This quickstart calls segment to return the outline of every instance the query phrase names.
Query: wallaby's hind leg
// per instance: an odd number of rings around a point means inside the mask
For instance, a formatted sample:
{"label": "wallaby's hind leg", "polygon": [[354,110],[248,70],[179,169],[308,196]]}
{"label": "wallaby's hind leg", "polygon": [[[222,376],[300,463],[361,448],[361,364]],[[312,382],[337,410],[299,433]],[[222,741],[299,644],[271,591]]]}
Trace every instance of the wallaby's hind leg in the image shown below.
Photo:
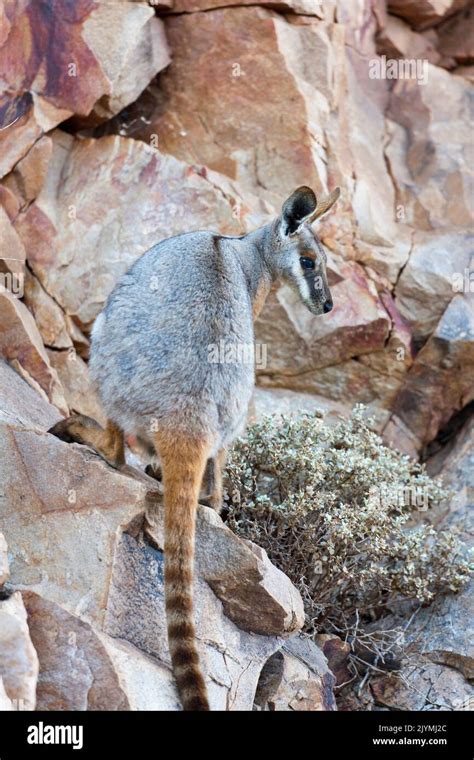
{"label": "wallaby's hind leg", "polygon": [[221,512],[223,503],[222,473],[226,462],[227,452],[224,448],[219,450],[216,456],[208,459],[203,479],[203,497],[199,499],[201,503],[216,510],[219,514]]}
{"label": "wallaby's hind leg", "polygon": [[106,429],[102,428],[95,420],[84,415],[74,415],[55,424],[48,432],[68,443],[75,442],[90,446],[101,456],[114,466],[119,467],[125,463],[123,432],[113,421],[108,420]]}
{"label": "wallaby's hind leg", "polygon": [[205,467],[211,448],[209,441],[204,437],[196,437],[174,431],[155,434],[155,443],[160,460],[163,477],[165,516],[164,532],[165,536],[164,554],[165,558],[165,597],[169,647],[174,675],[181,701],[185,710],[209,710],[205,684],[200,666],[195,637],[193,605],[194,544],[195,523],[199,492]]}

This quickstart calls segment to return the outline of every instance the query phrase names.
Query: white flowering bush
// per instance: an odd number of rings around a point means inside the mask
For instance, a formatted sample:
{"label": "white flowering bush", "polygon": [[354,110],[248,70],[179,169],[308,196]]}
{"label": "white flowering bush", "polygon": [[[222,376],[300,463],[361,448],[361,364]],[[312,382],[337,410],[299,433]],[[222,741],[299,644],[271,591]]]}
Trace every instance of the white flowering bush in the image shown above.
{"label": "white flowering bush", "polygon": [[415,599],[426,604],[439,594],[458,591],[466,582],[470,572],[464,545],[449,531],[437,531],[423,519],[423,514],[448,496],[441,483],[428,477],[422,466],[384,445],[380,437],[371,431],[364,419],[362,407],[357,407],[349,419],[331,428],[317,415],[306,415],[296,419],[291,417],[268,417],[250,427],[246,436],[236,442],[231,453],[226,475],[226,499],[229,525],[237,534],[262,546],[276,566],[285,572],[302,593],[306,612],[307,633],[350,631],[355,619],[372,621],[382,614],[387,604],[401,598]]}

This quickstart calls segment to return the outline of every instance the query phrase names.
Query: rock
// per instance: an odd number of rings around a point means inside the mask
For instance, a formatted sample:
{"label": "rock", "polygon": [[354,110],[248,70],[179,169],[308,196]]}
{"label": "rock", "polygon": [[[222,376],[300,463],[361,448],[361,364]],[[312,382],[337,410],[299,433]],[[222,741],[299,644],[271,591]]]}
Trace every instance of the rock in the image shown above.
{"label": "rock", "polygon": [[280,388],[271,389],[256,387],[253,396],[248,422],[252,423],[260,419],[264,416],[273,414],[298,415],[305,413],[312,414],[319,411],[324,415],[326,422],[339,420],[340,416],[349,416],[351,409],[351,405],[332,401],[325,397],[312,394],[302,393]]}
{"label": "rock", "polygon": [[[149,126],[143,127],[137,135],[148,142],[153,134],[158,135],[160,149],[186,162],[203,164],[238,181],[247,190],[254,193],[263,188],[274,192],[279,184],[277,197],[269,195],[269,200],[279,202],[304,181],[311,186],[321,187],[314,163],[303,98],[297,90],[292,76],[278,47],[278,28],[288,25],[273,14],[261,8],[234,7],[192,15],[169,16],[166,23],[166,31],[172,53],[172,66],[161,76],[159,98]],[[265,102],[255,95],[265,81]],[[208,39],[214,39],[214,53],[209,57]],[[255,45],[266,52],[264,56],[255,57]],[[280,127],[283,118],[286,126],[283,141]],[[214,65],[217,56],[219,66]]]}
{"label": "rock", "polygon": [[[19,3],[12,7],[6,20],[8,27],[0,53],[0,63],[5,75],[5,85],[10,93],[24,93],[31,98],[31,90],[47,99],[56,107],[70,112],[89,113],[95,102],[108,90],[109,82],[82,36],[84,22],[94,8],[94,4],[86,0],[77,3],[74,8],[68,7],[65,0],[55,0],[56,25],[52,26],[48,9],[36,4]],[[33,85],[47,53],[49,64],[33,91]],[[70,65],[64,65],[63,53],[65,49],[70,51],[67,61]],[[27,46],[27,40],[34,40],[36,44]]]}
{"label": "rock", "polygon": [[415,434],[397,415],[392,413],[386,421],[382,431],[382,436],[385,444],[396,449],[400,452],[405,454],[415,461],[419,459],[419,454],[423,447],[421,440]]}
{"label": "rock", "polygon": [[10,221],[9,217],[4,207],[0,204],[0,287],[9,291],[20,297],[23,295],[25,262],[26,253],[22,242]]}
{"label": "rock", "polygon": [[256,323],[256,342],[265,346],[265,361],[257,365],[257,379],[260,386],[267,388],[284,388],[297,392],[316,394],[347,406],[358,402],[388,408],[400,390],[404,375],[412,363],[412,339],[410,327],[398,312],[396,305],[388,292],[377,293],[374,283],[367,278],[362,267],[356,264],[342,264],[340,270],[346,279],[330,287],[335,306],[331,314],[320,318],[312,316],[289,288],[283,286],[270,295],[266,305]]}
{"label": "rock", "polygon": [[324,711],[337,709],[333,692],[335,680],[320,649],[310,639],[298,637],[286,644],[267,661],[262,669],[255,697],[256,709],[267,711]]}
{"label": "rock", "polygon": [[[327,159],[337,178],[337,183],[342,185],[346,204],[350,198],[351,215],[339,206],[333,216],[335,225],[340,226],[350,222],[353,238],[354,252],[337,234],[339,249],[347,252],[348,257],[363,261],[372,246],[370,258],[375,268],[394,281],[408,254],[409,240],[395,217],[395,196],[393,182],[388,172],[382,146],[384,140],[385,122],[384,114],[388,100],[387,80],[370,78],[371,66],[376,54],[373,36],[376,27],[368,3],[358,5],[369,15],[352,27],[350,19],[346,26],[337,24],[330,29],[331,46],[334,50],[334,79],[337,86],[329,103],[338,103],[338,114],[332,113],[326,124],[328,151]],[[321,88],[315,76],[311,82],[316,92]],[[303,64],[298,72],[304,81],[307,75]],[[348,43],[339,50],[339,42]],[[315,23],[315,32],[320,25]]]}
{"label": "rock", "polygon": [[351,651],[350,644],[344,641],[336,635],[326,634],[320,634],[315,637],[315,642],[321,649],[327,661],[330,672],[335,676],[335,686],[339,687],[343,684],[351,680],[352,674],[348,666],[348,657]]}
{"label": "rock", "polygon": [[0,602],[0,674],[6,694],[16,709],[27,710],[31,711],[35,709],[36,699],[35,693],[38,674],[38,658],[29,634],[26,612],[20,592],[15,592],[12,596]]}
{"label": "rock", "polygon": [[383,25],[377,36],[377,53],[380,55],[385,55],[389,58],[425,59],[431,63],[437,64],[441,57],[431,40],[424,35],[414,32],[407,23],[398,17],[386,14]]}
{"label": "rock", "polygon": [[469,65],[474,63],[474,8],[468,6],[453,17],[449,19],[437,28],[438,38],[438,49],[443,56],[450,58],[454,58],[457,63],[463,65]]}
{"label": "rock", "polygon": [[398,279],[400,272],[407,263],[410,252],[413,230],[400,223],[393,232],[395,243],[391,245],[373,245],[359,239],[354,240],[354,248],[356,260],[363,265],[367,274],[377,283],[382,283],[387,288],[391,289]]}
{"label": "rock", "polygon": [[[37,278],[27,269],[25,279],[24,301],[33,316],[44,343],[46,347],[51,347],[57,349],[71,348],[73,344],[67,328],[66,315],[57,303],[45,290]],[[51,360],[51,351],[48,355]],[[51,363],[54,368],[54,362]]]}
{"label": "rock", "polygon": [[[289,12],[304,14],[309,16],[314,15],[320,18],[324,18],[324,4],[319,0],[277,0],[260,0],[259,5],[263,7],[275,8],[277,5],[279,10]],[[188,13],[200,11],[206,11],[217,8],[252,5],[254,0],[173,0],[172,9],[174,13]]]}
{"label": "rock", "polygon": [[[450,489],[451,495],[448,511],[440,516],[439,525],[454,529],[470,548],[474,545],[474,417],[470,417],[453,440],[427,461],[427,470],[431,476],[441,476],[444,485]],[[468,586],[461,594],[444,599],[440,610],[429,615],[427,610],[425,615],[430,634],[426,650],[432,660],[457,669],[469,680],[474,679],[474,646],[468,628],[463,621],[469,619],[473,601],[473,588]]]}
{"label": "rock", "polygon": [[407,370],[412,366],[414,355],[412,340],[413,336],[410,326],[400,313],[390,293],[385,291],[380,294],[381,301],[391,320],[391,329],[390,334],[382,350],[372,352],[367,354],[363,354],[359,357],[359,361],[382,375],[390,376],[390,382],[401,383]]}
{"label": "rock", "polygon": [[52,152],[52,142],[49,136],[44,136],[34,144],[24,158],[17,163],[13,170],[4,180],[4,186],[10,189],[17,197],[22,207],[26,206],[36,198],[42,188],[46,175],[48,165]]}
{"label": "rock", "polygon": [[433,662],[454,668],[462,674],[466,680],[472,681],[474,677],[474,646],[470,633],[464,622],[469,620],[473,602],[473,592],[471,587],[458,594],[446,597],[441,604],[432,605],[428,610],[424,610],[421,619],[417,621],[417,628],[423,640],[423,653]]}
{"label": "rock", "polygon": [[[0,67],[4,74],[3,126],[13,125],[16,139],[22,144],[22,154],[36,140],[45,124],[31,111],[34,98],[41,99],[55,110],[54,123],[49,122],[46,128],[50,129],[71,114],[88,115],[97,103],[98,117],[105,118],[116,113],[135,99],[157,73],[168,64],[169,58],[162,23],[148,6],[132,2],[111,3],[82,0],[73,6],[65,0],[54,0],[55,24],[51,24],[50,8],[24,2],[11,5],[8,15],[3,17],[0,32],[3,42],[0,52]],[[28,136],[18,133],[27,126],[20,122],[31,115]],[[47,68],[42,65],[46,57],[48,61]]]}
{"label": "rock", "polygon": [[259,375],[269,375],[284,374],[288,376],[306,373],[310,370],[336,364],[352,357],[383,348],[389,333],[390,320],[373,285],[364,275],[362,268],[357,265],[342,264],[341,269],[345,279],[330,288],[335,306],[330,314],[320,318],[314,317],[301,302],[298,296],[286,284],[270,295],[265,307],[256,323],[256,340],[267,346],[267,365],[259,370]]}
{"label": "rock", "polygon": [[9,220],[13,223],[19,212],[20,206],[19,201],[15,194],[8,188],[4,184],[0,183],[0,204],[6,212]]}
{"label": "rock", "polygon": [[[474,306],[472,298],[458,294],[454,296],[433,334],[417,355],[393,404],[393,413],[415,434],[423,447],[435,438],[438,432],[449,420],[453,415],[467,405],[474,397],[472,378],[474,367]],[[425,391],[429,387],[429,394]]]}
{"label": "rock", "polygon": [[[241,539],[228,529],[214,510],[203,507],[198,512],[196,531],[196,569],[222,602],[225,613],[239,628],[256,634],[286,636],[300,629],[304,622],[304,609],[300,594],[286,576],[271,564],[265,551],[251,542]],[[160,510],[148,513],[151,524],[147,529],[147,535],[158,548],[164,544],[162,514]]]}
{"label": "rock", "polygon": [[32,592],[23,592],[27,610],[30,633],[39,658],[39,669],[36,710],[95,710],[179,710],[179,703],[170,670],[126,642],[113,639],[57,605]]}
{"label": "rock", "polygon": [[399,312],[411,326],[415,340],[419,342],[424,341],[433,331],[452,298],[458,286],[462,287],[466,271],[469,266],[474,237],[470,230],[450,230],[445,232],[415,233],[413,248],[408,262],[401,275],[396,288],[396,301]]}
{"label": "rock", "polygon": [[451,73],[455,75],[464,77],[468,81],[473,84],[474,80],[474,65],[467,66],[459,66],[455,68]]}
{"label": "rock", "polygon": [[[228,545],[221,544],[220,556],[208,542],[204,544],[199,527],[197,541],[197,574],[195,580],[196,631],[212,709],[251,710],[261,668],[270,655],[281,646],[281,639],[274,635],[257,635],[246,631],[255,627],[260,608],[249,609],[247,614],[230,609],[234,619],[239,621],[239,627],[228,618],[229,608],[221,603],[211,590],[207,577],[214,563],[221,556],[222,575],[225,566],[238,561],[232,556],[236,537],[223,526],[222,530],[228,540]],[[163,559],[162,552],[148,543],[140,522],[136,520],[123,535],[116,555],[104,629],[108,635],[128,642],[166,667],[170,664],[166,641],[166,627],[164,614]],[[277,619],[281,634],[290,628],[296,630],[290,606],[286,615],[275,617],[272,607],[271,592],[263,593],[258,588],[253,602],[261,604],[262,618],[259,628],[270,630]],[[230,576],[228,590],[222,587],[216,590],[224,600],[235,594],[238,579],[250,592],[250,584],[246,579],[244,570],[235,580]],[[285,586],[280,590],[274,589],[284,604],[293,603],[285,595]],[[242,546],[240,553],[253,554],[243,541],[236,539]],[[202,514],[212,511],[202,507],[199,522],[202,527]]]}
{"label": "rock", "polygon": [[[24,427],[29,424],[47,430],[62,418],[59,411],[46,400],[38,397],[38,393],[15,372],[4,360],[0,359],[0,391],[1,395],[0,418],[2,424],[11,424],[13,428]],[[6,495],[2,489],[2,496]]]}
{"label": "rock", "polygon": [[12,700],[10,700],[7,694],[3,682],[3,680],[0,676],[0,711],[4,712],[5,711],[13,711],[14,708]]}
{"label": "rock", "polygon": [[417,29],[423,29],[437,24],[442,20],[468,5],[469,0],[388,0],[388,10],[395,15],[403,18],[412,26]]}
{"label": "rock", "polygon": [[73,342],[75,350],[79,356],[84,359],[89,359],[90,342],[89,340],[72,319],[66,313],[66,320],[67,328]]}
{"label": "rock", "polygon": [[389,409],[401,386],[400,380],[383,374],[365,365],[358,358],[304,373],[290,376],[284,375],[267,376],[263,374],[258,377],[258,382],[262,387],[275,388],[285,388],[289,386],[296,391],[308,394],[315,394],[327,397],[331,402],[346,403],[346,399],[350,398],[352,404],[359,403],[366,405],[371,413],[381,417],[381,423],[385,424],[390,414]]}
{"label": "rock", "polygon": [[[22,160],[35,143],[43,136],[44,132],[54,128],[57,124],[71,116],[71,110],[57,108],[50,102],[36,93],[25,92],[15,96],[0,94],[0,178],[10,172],[18,162]],[[7,67],[3,60],[4,47],[0,51],[1,68],[4,72]]]}
{"label": "rock", "polygon": [[[255,218],[230,183],[205,170],[185,164],[137,141],[119,137],[79,140],[57,130],[53,135],[53,153],[46,183],[38,198],[16,221],[16,228],[26,248],[29,263],[45,289],[78,325],[90,326],[119,277],[139,255],[162,239],[192,228],[213,228],[229,234],[241,233],[247,214],[253,226]],[[108,197],[105,210],[103,198]]]}
{"label": "rock", "polygon": [[442,475],[443,481],[450,489],[455,491],[456,495],[450,502],[450,511],[443,517],[447,524],[455,523],[467,539],[474,531],[472,524],[474,517],[469,508],[469,504],[474,501],[474,418],[470,417],[452,440],[427,460],[427,470],[432,477]]}
{"label": "rock", "polygon": [[[27,515],[16,516],[10,512],[2,515],[2,523],[11,547],[11,561],[12,581],[15,585],[34,590],[86,619],[100,623],[106,605],[111,566],[116,546],[118,526],[133,513],[142,493],[137,485],[124,476],[111,474],[108,493],[97,493],[97,485],[93,479],[94,473],[105,468],[97,461],[85,461],[82,452],[73,451],[67,463],[62,457],[53,458],[57,452],[45,451],[45,447],[37,457],[37,467],[43,467],[43,473],[35,474],[33,486],[22,489],[33,502]],[[69,465],[71,469],[52,491],[46,489],[51,460],[55,462],[58,469]],[[37,449],[38,432],[23,431],[23,435],[30,433],[30,440],[26,442],[18,435],[21,446],[29,445],[30,451],[21,450],[21,455],[27,462]],[[21,488],[13,490],[10,480],[11,473],[7,471],[10,504],[22,496]],[[50,496],[48,507],[41,506],[41,499]],[[11,468],[11,456],[5,466]]]}
{"label": "rock", "polygon": [[100,2],[92,7],[92,11],[84,23],[82,33],[83,40],[94,56],[109,83],[104,95],[95,103],[92,120],[105,120],[116,114],[135,100],[156,75],[169,64],[170,59],[162,21],[155,16],[153,9],[145,5],[132,2],[111,3],[107,2]]}
{"label": "rock", "polygon": [[92,418],[105,427],[106,418],[96,394],[91,385],[87,365],[72,347],[66,351],[47,351],[51,364],[57,372],[62,385],[67,403],[71,413],[83,414]]}
{"label": "rock", "polygon": [[0,356],[11,362],[16,362],[15,366],[22,370],[27,379],[32,379],[34,387],[39,386],[49,400],[57,406],[59,410],[67,414],[68,410],[60,383],[56,372],[51,366],[38,330],[31,314],[22,302],[6,291],[0,291],[0,322],[2,326],[0,333]]}
{"label": "rock", "polygon": [[243,541],[227,529],[215,511],[205,508],[200,512],[196,538],[197,568],[223,604],[225,614],[242,629],[262,635],[288,635],[300,629],[304,622],[304,612],[303,603],[299,593],[285,575],[271,564],[265,551],[251,542]]}
{"label": "rock", "polygon": [[[45,431],[60,418],[56,410],[33,391],[8,367],[0,365],[4,380],[1,384],[0,443],[2,448],[1,465],[1,480],[4,498],[0,499],[0,523],[10,548],[11,581],[14,587],[33,591],[88,620],[100,621],[103,617],[108,593],[108,586],[119,526],[144,509],[147,488],[142,482],[115,471],[90,450],[76,444],[68,445]],[[144,482],[154,484],[143,475]]]}
{"label": "rock", "polygon": [[126,641],[118,640],[100,632],[98,636],[112,662],[120,684],[126,695],[130,710],[148,711],[155,710],[177,711],[181,709],[179,699],[170,667],[165,665],[156,659],[147,655]]}
{"label": "rock", "polygon": [[[448,709],[455,710],[472,708],[472,680],[474,676],[474,647],[470,627],[466,622],[472,617],[473,589],[472,583],[459,593],[439,598],[431,606],[421,608],[413,619],[405,634],[408,658],[402,669],[402,680],[393,676],[381,676],[376,678],[371,687],[378,703],[399,710]],[[443,483],[451,490],[449,509],[434,516],[439,529],[451,528],[471,547],[474,540],[473,510],[474,500],[474,475],[473,458],[474,418],[470,418],[452,442],[428,461],[427,468],[431,476],[442,476]],[[400,619],[393,615],[384,620],[384,625],[389,628],[406,623],[406,619]]]}
{"label": "rock", "polygon": [[[439,598],[435,603],[420,610],[405,633],[405,659],[399,675],[377,675],[371,683],[371,689],[378,703],[396,710],[457,710],[473,696],[472,683],[474,668],[472,637],[466,622],[471,616],[473,590],[472,585],[458,594]],[[406,626],[407,619],[391,615],[383,620],[384,627]]]}
{"label": "rock", "polygon": [[116,672],[104,646],[90,625],[53,603],[32,592],[24,592],[23,596],[28,615],[28,624],[32,641],[39,659],[39,668],[36,709],[48,711],[83,710],[123,710],[130,709],[126,695],[120,685]]}
{"label": "rock", "polygon": [[0,588],[8,581],[9,577],[8,550],[8,547],[4,535],[0,532]]}
{"label": "rock", "polygon": [[448,668],[432,664],[424,658],[417,654],[417,665],[403,671],[405,682],[393,675],[375,677],[370,685],[377,705],[394,710],[413,711],[434,711],[467,709],[462,706],[472,701],[472,688],[459,673]]}
{"label": "rock", "polygon": [[[398,253],[396,243],[399,236],[399,231],[395,222],[395,197],[393,184],[387,171],[381,146],[385,126],[383,114],[387,104],[387,80],[370,78],[370,62],[375,56],[375,50],[367,51],[367,55],[362,57],[348,46],[347,55],[350,64],[347,69],[347,101],[342,128],[347,131],[347,137],[352,157],[352,170],[356,178],[353,189],[352,203],[355,219],[355,237],[363,243],[387,249],[393,260],[391,276],[402,266],[408,251],[406,242]],[[343,165],[343,172],[346,177],[349,167]],[[333,150],[340,151],[340,146],[334,145]],[[366,118],[361,119],[362,112],[366,114]],[[379,258],[384,260],[383,251]]]}
{"label": "rock", "polygon": [[471,416],[452,439],[427,460],[426,465],[428,473],[433,477],[441,476],[443,483],[451,492],[451,497],[446,505],[441,505],[435,515],[434,522],[445,527],[453,528],[468,546],[472,546],[474,542],[474,511],[472,507],[474,499],[474,418]]}
{"label": "rock", "polygon": [[[333,23],[335,8],[324,4],[324,22],[315,17],[277,14],[260,7],[231,7],[167,17],[166,28],[173,54],[172,64],[160,78],[160,89],[151,86],[124,121],[118,120],[114,128],[144,140],[159,139],[160,149],[185,161],[202,163],[238,181],[241,186],[278,206],[299,184],[309,184],[319,193],[333,183],[342,185],[342,199],[336,214],[323,222],[321,233],[328,247],[354,255],[354,235],[365,244],[384,247],[377,260],[390,259],[390,274],[394,281],[409,249],[401,244],[394,216],[395,204],[394,188],[383,155],[384,112],[388,95],[387,81],[368,78],[369,66],[376,53],[371,34],[376,27],[369,3],[362,3],[354,10],[340,3],[337,10],[337,23]],[[215,67],[204,40],[212,38],[220,66]],[[263,87],[266,95],[264,102],[254,95]],[[256,46],[266,54],[255,58]],[[286,125],[284,139],[281,133],[282,119]]]}
{"label": "rock", "polygon": [[[5,498],[0,499],[0,520],[11,550],[11,583],[22,590],[33,619],[31,624],[42,667],[38,693],[39,709],[63,705],[64,709],[132,709],[177,709],[166,641],[162,569],[162,514],[158,483],[128,466],[115,471],[85,446],[64,443],[45,431],[58,416],[53,407],[36,395],[7,365],[0,365],[0,387],[9,389],[0,400],[1,480]],[[301,597],[288,578],[270,563],[264,551],[232,534],[213,510],[204,507],[199,510],[196,543],[196,599],[197,633],[209,685],[211,703],[215,709],[251,709],[261,668],[287,637],[302,627],[304,615]],[[80,672],[74,687],[67,681],[67,674]],[[140,688],[140,677],[146,678],[146,688]],[[27,413],[31,405],[35,410],[31,420]],[[145,511],[151,521],[145,530]],[[161,689],[153,698],[154,686]]]}
{"label": "rock", "polygon": [[446,70],[426,63],[426,82],[420,87],[415,79],[398,79],[393,88],[387,115],[396,125],[390,127],[386,156],[396,188],[396,203],[400,220],[419,229],[450,227],[470,227],[472,223],[471,194],[472,173],[469,157],[471,149],[471,131],[469,126],[471,103],[470,84],[461,77],[452,77]]}

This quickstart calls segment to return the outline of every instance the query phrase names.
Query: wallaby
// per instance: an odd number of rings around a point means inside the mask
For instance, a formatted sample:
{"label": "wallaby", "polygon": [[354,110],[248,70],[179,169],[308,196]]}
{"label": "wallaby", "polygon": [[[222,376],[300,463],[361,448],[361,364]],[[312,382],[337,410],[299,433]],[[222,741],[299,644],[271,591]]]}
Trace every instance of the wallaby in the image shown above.
{"label": "wallaby", "polygon": [[143,254],[119,281],[93,326],[89,369],[109,421],[106,431],[88,417],[74,416],[55,425],[50,431],[64,440],[88,444],[117,466],[124,462],[123,434],[132,434],[151,443],[160,461],[164,488],[165,526],[165,595],[169,645],[173,671],[184,710],[209,710],[208,698],[196,648],[192,597],[195,520],[202,478],[209,480],[208,505],[220,510],[222,499],[222,471],[227,447],[243,429],[254,384],[254,364],[209,361],[209,347],[217,345],[254,345],[253,319],[259,314],[273,282],[280,278],[294,288],[311,313],[319,315],[329,312],[333,306],[326,275],[326,255],[310,224],[330,209],[340,195],[338,188],[318,204],[313,190],[303,185],[285,201],[279,218],[243,236],[225,236],[209,231],[190,232],[164,240]]}

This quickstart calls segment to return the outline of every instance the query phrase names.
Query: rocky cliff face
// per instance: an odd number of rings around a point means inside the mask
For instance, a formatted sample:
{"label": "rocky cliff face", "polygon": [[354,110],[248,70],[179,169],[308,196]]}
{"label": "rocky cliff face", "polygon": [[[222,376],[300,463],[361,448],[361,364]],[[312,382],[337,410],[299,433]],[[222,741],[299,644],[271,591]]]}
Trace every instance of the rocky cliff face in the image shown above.
{"label": "rocky cliff face", "polygon": [[[0,523],[9,543],[0,540],[2,582],[5,600],[0,602],[1,634],[0,674],[11,709],[80,710],[180,709],[171,675],[166,640],[163,587],[163,535],[161,497],[157,482],[131,467],[119,473],[83,446],[65,444],[44,431],[61,416],[56,408],[38,396],[13,369],[0,362],[2,397],[0,423],[2,492],[0,502]],[[213,510],[202,507],[199,513],[196,544],[197,556],[196,602],[197,629],[213,709],[251,710],[262,668],[302,626],[305,617],[301,597],[286,576],[271,564],[262,549],[233,535]],[[305,684],[305,698],[317,709],[334,709],[333,679],[323,655],[313,643],[305,642],[307,663],[296,680]],[[273,685],[280,704],[287,700],[298,705],[299,691],[289,676],[280,695],[278,680]],[[290,648],[284,655],[289,667],[295,658]]]}
{"label": "rocky cliff face", "polygon": [[[64,445],[44,432],[61,416],[75,410],[101,419],[102,413],[88,383],[88,332],[118,278],[153,242],[190,229],[213,228],[227,234],[241,234],[268,220],[295,186],[308,183],[318,194],[340,184],[342,199],[318,230],[328,252],[334,311],[323,319],[313,319],[285,287],[275,287],[256,325],[257,340],[266,344],[267,362],[259,367],[254,412],[322,407],[330,413],[345,413],[356,402],[365,402],[385,440],[415,458],[433,452],[468,415],[474,396],[474,320],[472,260],[472,82],[474,66],[472,3],[465,0],[292,0],[251,2],[200,0],[164,0],[160,3],[119,0],[55,0],[47,5],[26,0],[5,0],[0,13],[0,303],[2,498],[0,527],[8,541],[11,577],[0,613],[6,621],[5,653],[17,663],[12,674],[0,660],[3,683],[0,700],[48,709],[176,709],[163,634],[159,505],[154,482],[133,473],[117,474],[83,447]],[[301,600],[291,585],[256,547],[245,546],[203,507],[199,525],[199,546],[206,544],[198,570],[199,636],[206,653],[213,706],[251,710],[260,675],[258,709],[332,709],[332,677],[317,650],[298,655],[294,638],[282,648],[282,637],[293,635],[302,624]],[[76,667],[81,674],[74,688],[64,688],[63,674]],[[150,527],[144,512],[156,516],[157,525]],[[0,577],[6,581],[6,559],[2,559]]]}

